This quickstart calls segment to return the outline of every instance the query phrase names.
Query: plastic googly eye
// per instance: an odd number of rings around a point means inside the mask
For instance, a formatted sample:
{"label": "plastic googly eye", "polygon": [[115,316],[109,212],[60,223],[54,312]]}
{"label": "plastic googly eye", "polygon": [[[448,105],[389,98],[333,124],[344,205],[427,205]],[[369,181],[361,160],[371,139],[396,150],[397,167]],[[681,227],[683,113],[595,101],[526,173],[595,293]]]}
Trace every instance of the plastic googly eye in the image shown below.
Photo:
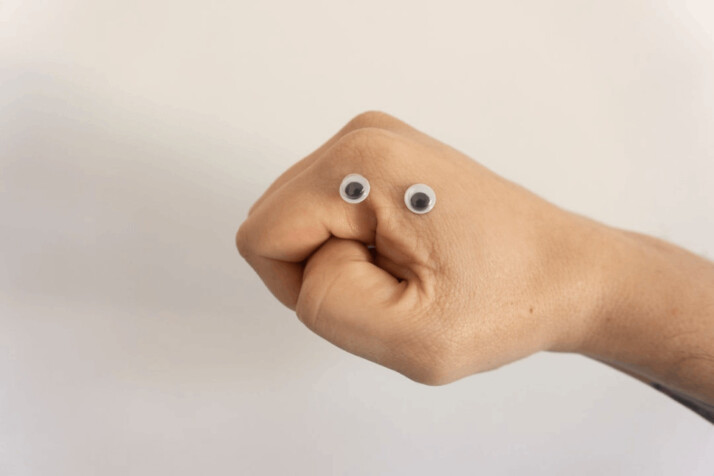
{"label": "plastic googly eye", "polygon": [[407,189],[404,196],[405,203],[408,209],[414,213],[419,214],[425,214],[432,210],[436,202],[436,195],[432,188],[424,184],[414,184]]}
{"label": "plastic googly eye", "polygon": [[348,174],[342,181],[340,187],[340,194],[343,199],[344,200],[349,203],[359,203],[366,199],[370,191],[370,185],[368,180],[364,177],[358,174]]}

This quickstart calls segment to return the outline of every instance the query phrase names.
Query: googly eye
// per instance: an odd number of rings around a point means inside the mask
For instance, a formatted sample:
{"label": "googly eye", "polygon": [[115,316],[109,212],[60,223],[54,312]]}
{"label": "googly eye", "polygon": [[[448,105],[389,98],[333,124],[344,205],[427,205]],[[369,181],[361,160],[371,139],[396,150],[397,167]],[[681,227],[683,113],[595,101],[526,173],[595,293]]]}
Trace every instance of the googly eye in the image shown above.
{"label": "googly eye", "polygon": [[340,187],[340,194],[343,199],[344,200],[349,203],[359,203],[366,199],[370,190],[370,185],[368,180],[364,177],[358,174],[348,174],[342,181]]}
{"label": "googly eye", "polygon": [[436,195],[432,188],[424,184],[414,184],[407,189],[404,196],[405,203],[408,209],[414,213],[419,214],[425,214],[432,210],[436,202]]}

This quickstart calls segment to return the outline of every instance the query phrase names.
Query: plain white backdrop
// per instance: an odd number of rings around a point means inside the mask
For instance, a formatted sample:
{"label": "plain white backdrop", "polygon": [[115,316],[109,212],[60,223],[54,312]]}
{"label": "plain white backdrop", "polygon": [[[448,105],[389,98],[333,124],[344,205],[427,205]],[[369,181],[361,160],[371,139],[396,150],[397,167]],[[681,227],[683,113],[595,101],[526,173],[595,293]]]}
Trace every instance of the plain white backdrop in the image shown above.
{"label": "plain white backdrop", "polygon": [[1,0],[0,5],[0,475],[171,475],[576,474],[711,475],[714,471],[714,425],[629,377],[580,356],[543,354],[444,387],[430,388],[341,351],[312,334],[273,298],[234,249],[234,233],[252,203],[283,170],[323,142],[357,112],[376,108],[392,113],[561,206],[611,224],[663,237],[711,258],[714,253],[714,10],[709,0],[681,1],[327,1]]}

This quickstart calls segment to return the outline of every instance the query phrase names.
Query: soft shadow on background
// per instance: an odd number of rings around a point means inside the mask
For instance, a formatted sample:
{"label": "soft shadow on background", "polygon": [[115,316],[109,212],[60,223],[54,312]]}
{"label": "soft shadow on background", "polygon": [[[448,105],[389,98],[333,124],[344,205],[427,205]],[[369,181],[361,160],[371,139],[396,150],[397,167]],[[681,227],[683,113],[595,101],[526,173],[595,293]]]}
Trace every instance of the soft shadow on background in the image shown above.
{"label": "soft shadow on background", "polygon": [[385,110],[460,149],[492,169],[561,205],[605,222],[663,237],[710,257],[714,254],[714,8],[707,2],[575,2],[563,0],[487,2],[116,2],[9,0],[0,5],[0,473],[9,475],[240,474],[711,474],[714,467],[714,429],[706,421],[645,386],[599,364],[577,356],[544,354],[439,389],[418,385],[393,372],[345,353],[307,331],[291,312],[278,304],[234,250],[233,235],[253,201],[285,168],[315,148],[354,114],[373,107]]}

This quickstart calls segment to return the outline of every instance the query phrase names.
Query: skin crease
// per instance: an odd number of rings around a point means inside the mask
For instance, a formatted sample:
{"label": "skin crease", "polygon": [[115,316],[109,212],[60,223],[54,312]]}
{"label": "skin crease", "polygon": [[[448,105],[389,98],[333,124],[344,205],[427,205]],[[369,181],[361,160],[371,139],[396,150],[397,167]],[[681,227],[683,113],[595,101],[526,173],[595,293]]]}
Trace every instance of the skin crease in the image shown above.
{"label": "skin crease", "polygon": [[[654,382],[661,382],[707,402],[714,402],[714,265],[702,258],[654,238],[614,229],[558,208],[517,185],[499,177],[465,155],[383,112],[367,112],[356,117],[322,146],[281,175],[256,202],[235,237],[239,251],[281,303],[295,310],[300,320],[313,331],[343,349],[397,371],[418,382],[436,386],[503,365],[539,351],[578,352]],[[419,182],[433,187],[438,201],[433,210],[423,216],[408,211],[403,200],[405,189]],[[365,176],[372,186],[368,198],[357,205],[344,202],[337,191],[342,179],[352,172]]]}

